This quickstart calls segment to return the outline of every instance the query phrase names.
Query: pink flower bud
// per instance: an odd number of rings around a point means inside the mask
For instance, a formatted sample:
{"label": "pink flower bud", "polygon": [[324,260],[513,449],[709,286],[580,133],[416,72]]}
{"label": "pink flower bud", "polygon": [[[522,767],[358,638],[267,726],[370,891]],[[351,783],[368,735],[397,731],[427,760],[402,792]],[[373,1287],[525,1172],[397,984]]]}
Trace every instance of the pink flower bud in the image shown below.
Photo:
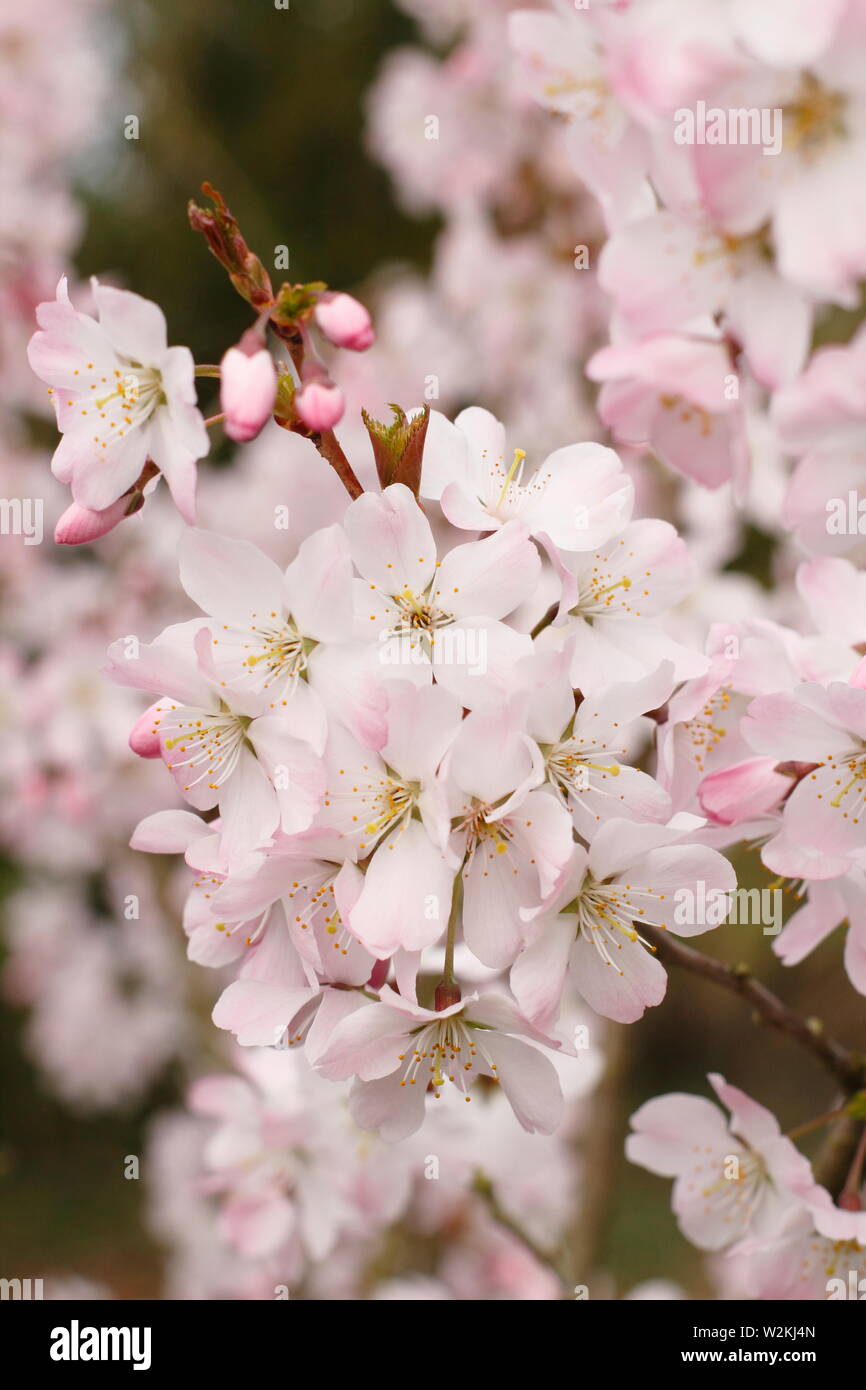
{"label": "pink flower bud", "polygon": [[257,436],[272,414],[275,402],[277,379],[273,361],[267,349],[261,348],[250,355],[233,346],[224,355],[221,365],[221,406],[225,414],[224,429],[229,438],[237,442],[247,442]]}
{"label": "pink flower bud", "polygon": [[159,716],[159,706],[155,703],[145,711],[135,724],[129,736],[128,743],[132,751],[142,758],[157,758],[161,756],[161,750],[159,738],[155,725],[155,721]]}
{"label": "pink flower bud", "polygon": [[95,511],[73,503],[66,509],[57,522],[54,535],[55,542],[60,545],[79,545],[96,539],[108,533],[123,520],[127,513],[130,501],[129,496],[123,496],[104,510]]}
{"label": "pink flower bud", "polygon": [[319,381],[310,381],[295,395],[295,405],[298,415],[307,428],[317,432],[333,428],[342,417],[344,410],[344,400],[341,390],[332,383]]}
{"label": "pink flower bud", "polygon": [[322,296],[317,302],[314,314],[317,325],[334,346],[362,352],[370,347],[376,339],[369,313],[359,301],[345,293],[329,293]]}

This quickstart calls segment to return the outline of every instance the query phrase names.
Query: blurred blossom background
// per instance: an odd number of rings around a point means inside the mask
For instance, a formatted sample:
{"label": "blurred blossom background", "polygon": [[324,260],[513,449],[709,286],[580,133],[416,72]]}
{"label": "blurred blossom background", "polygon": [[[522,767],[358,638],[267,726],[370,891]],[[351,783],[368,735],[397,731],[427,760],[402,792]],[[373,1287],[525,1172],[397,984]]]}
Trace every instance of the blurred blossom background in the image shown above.
{"label": "blurred blossom background", "polygon": [[[50,538],[66,496],[48,470],[56,433],[46,394],[24,359],[35,311],[67,270],[76,302],[86,307],[89,275],[135,290],[165,308],[171,342],[188,344],[198,361],[215,362],[248,324],[248,312],[187,222],[186,204],[206,178],[221,190],[265,263],[286,246],[291,280],[321,279],[357,294],[373,311],[378,344],[345,366],[347,452],[365,448],[357,413],[431,400],[450,415],[471,402],[496,411],[535,456],[577,439],[604,438],[581,366],[606,339],[606,315],[593,270],[575,269],[575,245],[587,246],[592,268],[604,232],[594,200],[581,192],[560,148],[561,127],[522,93],[502,36],[508,0],[295,0],[283,11],[267,0],[64,0],[62,27],[52,0],[5,0],[0,15],[0,313],[2,496],[41,504],[44,536],[0,536],[0,778],[3,920],[0,1025],[0,1273],[45,1277],[51,1294],[125,1298],[274,1296],[231,1246],[230,1220],[215,1221],[203,1154],[210,1101],[192,1115],[183,1108],[191,1081],[251,1065],[208,1020],[221,979],[187,962],[181,922],[184,867],[127,848],[136,821],[165,803],[161,767],[132,758],[126,737],[144,702],[99,675],[109,641],[128,633],[147,639],[187,614],[173,556],[182,522],[160,494],[148,502],[146,524],[128,524],[91,548],[57,549]],[[346,1220],[323,1272],[301,1297],[550,1298],[550,1285],[459,1183],[418,1181],[427,1154],[454,1155],[451,1172],[470,1172],[475,1142],[487,1172],[502,1168],[505,1197],[517,1212],[540,1208],[538,1242],[557,1240],[568,1217],[587,1267],[602,1271],[593,1296],[622,1297],[650,1280],[674,1281],[683,1297],[717,1296],[716,1269],[676,1231],[667,1184],[623,1160],[628,1114],[659,1091],[706,1091],[706,1071],[718,1069],[776,1111],[784,1128],[826,1107],[827,1083],[812,1060],[751,1023],[744,1007],[693,978],[673,975],[666,1003],[629,1029],[590,1020],[591,1047],[564,1082],[572,1111],[567,1131],[550,1139],[524,1136],[491,1099],[482,1135],[422,1132],[404,1164],[378,1146],[364,1162],[373,1235]],[[638,490],[637,514],[665,516],[680,524],[708,581],[680,621],[699,642],[709,614],[734,621],[752,611],[790,620],[768,585],[788,563],[772,539],[779,464],[770,456],[746,514],[638,456],[626,458]],[[273,427],[241,450],[219,440],[200,470],[201,523],[278,551],[271,520],[276,502],[303,507],[302,441]],[[759,926],[730,926],[701,942],[709,954],[750,964],[793,1005],[832,1020],[838,1037],[855,1045],[863,1006],[839,968],[839,940],[830,938],[794,973],[779,964]],[[290,1119],[303,1130],[318,1125],[316,1085],[299,1079]],[[769,886],[756,854],[737,860],[742,885]],[[325,1117],[321,1143],[337,1165],[348,1138]],[[259,1058],[254,1083],[268,1094],[271,1060]]]}

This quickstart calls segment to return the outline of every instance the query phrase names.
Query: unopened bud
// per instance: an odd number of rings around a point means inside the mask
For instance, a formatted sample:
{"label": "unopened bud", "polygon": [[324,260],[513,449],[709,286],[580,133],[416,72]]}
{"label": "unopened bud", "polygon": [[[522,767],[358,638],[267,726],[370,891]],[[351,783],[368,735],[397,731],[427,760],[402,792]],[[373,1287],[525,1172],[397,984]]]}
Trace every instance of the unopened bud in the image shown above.
{"label": "unopened bud", "polygon": [[221,365],[221,405],[225,416],[224,429],[229,438],[237,442],[246,442],[256,437],[272,415],[276,396],[276,373],[270,353],[263,347],[249,354],[233,346],[224,355]]}
{"label": "unopened bud", "polygon": [[376,339],[370,316],[366,308],[351,295],[340,292],[328,292],[319,298],[314,313],[315,321],[322,332],[334,346],[362,352],[370,347]]}
{"label": "unopened bud", "polygon": [[155,723],[159,717],[159,706],[155,704],[148,708],[135,724],[129,736],[129,746],[134,753],[143,758],[156,758],[161,756],[161,750],[159,738]]}
{"label": "unopened bud", "polygon": [[344,398],[339,388],[331,382],[316,380],[305,385],[296,393],[294,403],[297,414],[307,428],[316,432],[332,429],[342,417],[344,410]]}
{"label": "unopened bud", "polygon": [[55,542],[60,545],[80,545],[96,539],[108,533],[123,520],[127,513],[129,498],[124,496],[103,510],[95,511],[73,503],[66,509],[57,522],[54,535]]}

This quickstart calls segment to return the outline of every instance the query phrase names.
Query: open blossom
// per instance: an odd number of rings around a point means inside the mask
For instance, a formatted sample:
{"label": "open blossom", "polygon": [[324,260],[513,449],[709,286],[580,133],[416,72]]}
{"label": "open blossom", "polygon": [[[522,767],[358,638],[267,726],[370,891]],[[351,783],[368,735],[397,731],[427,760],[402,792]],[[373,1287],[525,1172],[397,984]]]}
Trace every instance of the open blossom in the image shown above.
{"label": "open blossom", "polygon": [[749,1234],[765,1237],[777,1234],[789,1212],[813,1187],[810,1164],[781,1132],[774,1115],[716,1073],[708,1077],[715,1092],[730,1112],[729,1120],[717,1105],[701,1097],[683,1094],[660,1096],[642,1105],[630,1119],[634,1130],[625,1143],[628,1159],[662,1176],[674,1177],[673,1208],[683,1233],[701,1249],[723,1250]]}
{"label": "open blossom", "polygon": [[320,727],[315,712],[305,711],[288,722],[267,690],[228,693],[210,659],[212,635],[200,621],[169,627],[151,644],[142,644],[130,652],[122,639],[110,648],[108,673],[119,684],[162,694],[153,710],[152,732],[159,741],[161,755],[185,800],[199,810],[220,809],[222,842],[230,862],[239,862],[247,853],[267,843],[279,827],[288,833],[308,828],[317,812],[325,786]]}
{"label": "open blossom", "polygon": [[811,881],[806,890],[806,902],[791,915],[780,934],[773,943],[773,950],[786,965],[795,966],[840,926],[847,923],[844,950],[844,965],[851,983],[860,994],[866,995],[866,878],[861,870],[857,869],[831,879]]}
{"label": "open blossom", "polygon": [[28,354],[33,371],[51,387],[58,425],[63,436],[54,454],[52,469],[60,481],[71,485],[74,502],[92,511],[103,511],[134,486],[150,459],[165,477],[178,508],[189,523],[195,520],[196,461],[209,451],[207,432],[196,404],[193,357],[186,347],[167,347],[165,318],[159,307],[135,294],[92,282],[98,319],[73,308],[64,276],[58,286],[56,300],[40,305],[37,314],[40,327],[31,340]]}
{"label": "open blossom", "polygon": [[717,337],[657,331],[636,341],[615,343],[596,352],[586,367],[589,379],[603,383],[598,402],[599,414],[619,444],[650,446],[672,469],[712,489],[732,479],[738,492],[744,490],[750,468],[738,379],[727,345]]}
{"label": "open blossom", "polygon": [[756,753],[799,765],[797,784],[785,801],[779,834],[764,847],[761,858],[772,871],[795,878],[830,879],[862,864],[866,858],[866,826],[863,819],[866,782],[866,693],[863,662],[848,684],[836,680],[826,687],[805,681],[794,690],[762,696],[752,702],[742,724],[743,735]]}
{"label": "open blossom", "polygon": [[350,929],[372,954],[385,959],[401,948],[416,952],[438,939],[449,914],[454,873],[444,852],[447,829],[446,810],[436,773],[461,724],[461,708],[452,695],[440,686],[418,686],[403,680],[384,682],[386,738],[378,749],[364,746],[336,723],[332,727],[326,753],[327,787],[320,820],[346,837],[348,850],[365,868],[349,918]]}
{"label": "open blossom", "polygon": [[565,550],[592,550],[612,539],[630,520],[634,488],[614,451],[592,443],[572,445],[555,451],[533,469],[526,467],[526,451],[516,448],[511,460],[507,456],[504,426],[488,412],[473,406],[461,412],[453,424],[437,412],[432,413],[425,446],[421,495],[438,500],[447,519],[461,529],[483,532],[497,529],[510,519],[519,519],[532,534],[545,534]]}
{"label": "open blossom", "polygon": [[686,545],[667,522],[649,519],[631,522],[619,535],[593,554],[563,556],[553,551],[550,556],[562,584],[561,597],[554,625],[541,634],[540,645],[557,647],[567,642],[572,650],[571,682],[586,695],[622,681],[641,679],[656,670],[663,660],[671,660],[677,681],[699,675],[707,668],[707,660],[671,637],[657,619],[687,594],[695,576]]}
{"label": "open blossom", "polygon": [[447,756],[450,824],[449,850],[462,878],[464,940],[477,959],[492,967],[510,966],[520,946],[522,935],[522,910],[536,907],[556,889],[572,853],[572,829],[568,812],[548,790],[537,788],[542,775],[540,755],[514,721],[514,711],[508,705],[474,711],[462,723]]}
{"label": "open blossom", "polygon": [[492,536],[452,548],[440,561],[430,524],[407,487],[398,484],[387,487],[380,496],[366,492],[349,506],[344,523],[354,564],[365,582],[357,584],[357,630],[360,638],[379,643],[383,671],[425,683],[433,677],[468,709],[489,698],[492,690],[504,690],[512,662],[531,651],[531,639],[502,622],[533,592],[541,570],[540,556],[520,521],[509,521]]}
{"label": "open blossom", "polygon": [[541,1027],[558,1016],[567,973],[586,1002],[597,1012],[619,1022],[633,1022],[665,996],[667,974],[640,931],[644,923],[687,936],[705,931],[721,923],[728,895],[737,885],[732,866],[717,851],[687,842],[695,826],[692,817],[675,817],[668,826],[609,819],[598,831],[588,849],[575,845],[564,881],[540,908],[523,913],[528,922],[526,947],[511,970],[510,985],[520,1008]]}
{"label": "open blossom", "polygon": [[557,1048],[561,1045],[533,1027],[504,995],[473,995],[436,1013],[385,988],[375,1004],[362,1004],[336,1027],[318,1066],[324,1075],[334,1078],[356,1076],[350,1102],[354,1118],[364,1128],[376,1129],[388,1140],[396,1141],[413,1133],[423,1123],[428,1085],[437,1100],[451,1084],[468,1102],[470,1089],[480,1076],[499,1083],[524,1130],[550,1134],[558,1123],[563,1101],[557,1071],[535,1043]]}
{"label": "open blossom", "polygon": [[536,742],[543,761],[545,780],[570,811],[576,832],[589,841],[600,823],[612,817],[667,822],[672,809],[668,793],[646,773],[628,764],[637,748],[636,729],[642,714],[663,707],[674,686],[673,665],[665,661],[647,678],[604,687],[599,693],[576,700],[571,680],[572,646],[570,642],[558,651],[536,651],[515,669],[515,683],[528,699],[526,728]]}

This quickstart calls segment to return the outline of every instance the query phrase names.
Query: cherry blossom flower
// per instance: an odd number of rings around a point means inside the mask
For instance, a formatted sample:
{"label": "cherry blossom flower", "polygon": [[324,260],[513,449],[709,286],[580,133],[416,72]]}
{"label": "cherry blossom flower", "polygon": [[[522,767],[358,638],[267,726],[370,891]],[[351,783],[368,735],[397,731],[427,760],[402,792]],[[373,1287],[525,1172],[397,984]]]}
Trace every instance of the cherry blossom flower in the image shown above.
{"label": "cherry blossom flower", "polygon": [[379,643],[383,672],[389,665],[394,673],[426,683],[434,673],[437,681],[469,708],[490,697],[491,689],[504,689],[507,672],[516,658],[531,651],[531,639],[502,622],[533,590],[541,569],[541,560],[522,523],[512,520],[490,537],[455,547],[440,560],[429,523],[406,486],[398,484],[387,487],[380,497],[367,492],[348,508],[344,523],[354,564],[366,582],[358,584],[356,609],[359,635]]}
{"label": "cherry blossom flower", "polygon": [[668,826],[611,819],[602,824],[587,850],[576,844],[564,881],[540,908],[523,914],[532,924],[527,930],[527,944],[511,971],[510,986],[522,1011],[542,1028],[557,1017],[568,971],[584,1000],[597,1012],[619,1022],[633,1022],[665,996],[667,974],[640,933],[642,922],[685,936],[706,931],[723,921],[728,894],[737,886],[732,866],[716,851],[687,841],[700,822],[689,816],[674,817]]}
{"label": "cherry blossom flower", "polygon": [[866,851],[866,832],[861,822],[863,803],[863,780],[866,769],[866,696],[861,665],[849,684],[835,681],[825,687],[805,681],[793,691],[762,696],[752,702],[741,724],[743,735],[756,753],[801,765],[802,774],[785,802],[780,833],[762,849],[762,858],[769,869],[793,878],[830,879],[858,865]]}
{"label": "cherry blossom flower", "polygon": [[279,827],[289,834],[309,827],[317,811],[325,788],[324,767],[315,749],[323,750],[319,718],[299,709],[289,724],[266,690],[229,693],[210,659],[212,637],[208,628],[195,621],[167,628],[152,644],[140,644],[132,655],[122,639],[110,648],[107,672],[118,684],[163,693],[154,710],[153,731],[159,740],[162,757],[185,800],[201,811],[220,806],[222,840],[230,864],[237,864],[252,851],[267,843]]}
{"label": "cherry blossom flower", "polygon": [[56,300],[42,304],[37,312],[40,328],[30,341],[29,358],[33,370],[51,389],[62,439],[54,454],[52,469],[61,482],[71,484],[74,502],[92,511],[104,511],[134,486],[150,459],[163,474],[180,511],[187,521],[193,523],[196,474],[195,462],[209,451],[207,433],[196,403],[193,360],[188,348],[167,346],[165,317],[159,307],[135,294],[92,282],[98,320],[73,308],[64,276],[58,286]]}
{"label": "cherry blossom flower", "polygon": [[729,1121],[717,1105],[701,1097],[682,1094],[662,1096],[643,1104],[630,1119],[634,1130],[625,1143],[628,1159],[662,1176],[674,1177],[673,1208],[683,1233],[702,1250],[723,1250],[750,1233],[761,1237],[776,1234],[790,1209],[812,1184],[810,1164],[784,1135],[772,1113],[718,1075],[710,1074],[710,1084],[730,1113]]}
{"label": "cherry blossom flower", "polygon": [[526,1021],[504,995],[471,996],[436,1013],[386,989],[380,993],[379,1002],[360,1007],[337,1026],[318,1066],[322,1074],[334,1078],[357,1076],[350,1100],[352,1112],[360,1127],[375,1129],[392,1142],[414,1133],[423,1124],[428,1085],[437,1099],[450,1083],[470,1102],[469,1090],[480,1076],[499,1082],[521,1126],[530,1132],[551,1133],[556,1127],[562,1107],[562,1093],[554,1066],[535,1044],[560,1046]]}
{"label": "cherry blossom flower", "polygon": [[462,529],[485,532],[498,529],[509,519],[519,519],[532,534],[547,534],[558,546],[571,551],[591,550],[605,544],[629,522],[633,500],[633,486],[614,451],[595,444],[572,445],[554,452],[531,472],[524,470],[525,450],[515,449],[512,462],[506,458],[505,428],[488,412],[474,406],[459,413],[453,425],[437,412],[432,412],[424,454],[422,496],[438,499],[449,522]]}

